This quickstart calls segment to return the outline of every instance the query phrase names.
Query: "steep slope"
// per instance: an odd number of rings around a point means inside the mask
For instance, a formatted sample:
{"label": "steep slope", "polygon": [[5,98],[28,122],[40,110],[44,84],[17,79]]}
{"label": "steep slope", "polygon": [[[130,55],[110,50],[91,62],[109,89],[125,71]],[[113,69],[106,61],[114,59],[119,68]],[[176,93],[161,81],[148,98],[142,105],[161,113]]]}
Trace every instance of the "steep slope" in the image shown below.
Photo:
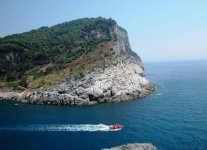
{"label": "steep slope", "polygon": [[[129,100],[149,95],[154,89],[153,85],[144,77],[144,67],[138,55],[131,50],[126,30],[118,26],[115,21],[111,19],[97,18],[89,19],[87,18],[78,20],[78,28],[74,34],[70,34],[75,30],[71,26],[71,22],[57,25],[50,28],[45,28],[33,31],[15,36],[6,37],[0,41],[0,52],[4,54],[0,62],[6,62],[11,66],[19,66],[19,68],[11,70],[1,69],[6,75],[10,72],[20,73],[20,77],[14,80],[17,83],[21,85],[26,85],[27,90],[20,93],[15,93],[7,95],[3,94],[2,99],[13,99],[31,103],[50,104],[64,104],[73,105],[92,104],[104,102],[113,102]],[[32,46],[25,48],[23,43],[15,45],[16,49],[9,48],[16,42],[10,42],[15,39],[17,42],[25,34],[31,34],[32,39],[33,37],[38,35],[30,33],[31,32],[41,32],[38,30],[47,30],[48,32],[58,27],[61,34],[66,33],[61,39],[67,40],[59,43],[55,40],[51,40],[57,42],[59,49],[51,50],[55,47],[49,39],[58,38],[55,36],[51,38],[52,34],[46,34],[45,41],[35,42],[43,47],[47,50],[41,50]],[[67,45],[67,41],[74,43],[70,47]],[[38,38],[43,38],[41,33]],[[25,43],[30,42],[25,39]],[[36,57],[35,58],[36,54],[40,56]]]}

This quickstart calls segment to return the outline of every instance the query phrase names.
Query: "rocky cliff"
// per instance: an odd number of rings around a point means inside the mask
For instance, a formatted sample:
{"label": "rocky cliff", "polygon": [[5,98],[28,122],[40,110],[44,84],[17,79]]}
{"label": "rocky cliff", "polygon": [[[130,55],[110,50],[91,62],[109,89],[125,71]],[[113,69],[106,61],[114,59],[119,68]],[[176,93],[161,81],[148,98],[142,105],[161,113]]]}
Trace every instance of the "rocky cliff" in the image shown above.
{"label": "rocky cliff", "polygon": [[[74,105],[93,104],[107,102],[117,102],[135,99],[149,95],[154,90],[154,86],[145,78],[143,65],[139,56],[135,53],[131,49],[126,30],[118,26],[116,22],[110,19],[99,18],[97,20],[81,29],[79,43],[85,43],[80,46],[76,44],[76,46],[72,48],[74,55],[74,50],[81,49],[83,52],[74,59],[64,63],[59,63],[62,67],[57,71],[53,71],[48,74],[45,74],[34,79],[34,75],[31,75],[30,72],[34,71],[38,72],[43,71],[43,72],[55,64],[54,62],[46,61],[44,63],[42,60],[38,67],[29,68],[24,74],[26,77],[26,82],[27,86],[22,92],[14,92],[11,94],[0,94],[1,99],[11,99],[30,103],[47,104],[57,104]],[[89,49],[85,48],[94,40],[99,41],[94,44]],[[67,54],[70,49],[70,48],[64,52]],[[38,83],[42,86],[33,86]],[[62,57],[66,58],[63,53]],[[5,60],[6,57],[1,59]],[[49,60],[51,60],[47,54]],[[16,59],[20,62],[22,61]]]}
{"label": "rocky cliff", "polygon": [[135,143],[131,144],[123,145],[107,149],[101,149],[104,150],[157,150],[157,149],[154,145],[146,143]]}

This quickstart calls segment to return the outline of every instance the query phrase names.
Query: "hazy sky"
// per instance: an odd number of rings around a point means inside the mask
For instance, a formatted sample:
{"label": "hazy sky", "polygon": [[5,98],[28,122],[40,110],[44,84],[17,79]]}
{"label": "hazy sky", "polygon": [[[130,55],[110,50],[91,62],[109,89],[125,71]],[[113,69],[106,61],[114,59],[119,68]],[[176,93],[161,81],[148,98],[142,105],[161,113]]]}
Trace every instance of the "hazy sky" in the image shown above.
{"label": "hazy sky", "polygon": [[125,1],[117,0],[41,0],[0,0],[0,37],[11,34],[19,33],[44,26],[49,26],[79,18],[86,17],[96,17],[100,16],[108,18],[110,17],[116,20],[119,25],[125,28],[128,32],[131,45],[133,50],[139,54],[144,62],[151,61],[157,61],[189,59],[207,59],[207,0],[175,0],[171,1],[165,0],[129,0]]}

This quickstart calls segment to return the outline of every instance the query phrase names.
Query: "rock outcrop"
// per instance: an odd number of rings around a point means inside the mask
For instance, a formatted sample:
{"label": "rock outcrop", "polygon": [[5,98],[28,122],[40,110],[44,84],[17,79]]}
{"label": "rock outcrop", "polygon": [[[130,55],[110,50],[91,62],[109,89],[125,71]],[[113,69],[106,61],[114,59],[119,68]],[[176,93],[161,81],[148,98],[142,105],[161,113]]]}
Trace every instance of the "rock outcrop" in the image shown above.
{"label": "rock outcrop", "polygon": [[123,145],[107,149],[108,148],[105,149],[101,149],[104,150],[157,150],[157,149],[154,145],[146,143],[133,143],[135,144],[131,144]]}
{"label": "rock outcrop", "polygon": [[[30,103],[42,104],[77,105],[87,105],[99,103],[112,102],[117,102],[130,100],[139,98],[147,96],[154,90],[154,86],[145,78],[144,72],[144,68],[140,58],[137,54],[133,52],[130,46],[127,33],[124,29],[120,27],[115,23],[108,26],[109,33],[107,33],[111,38],[111,40],[99,45],[92,51],[87,55],[88,59],[93,59],[89,56],[93,56],[95,51],[95,55],[100,55],[96,61],[94,58],[92,63],[97,64],[92,68],[85,72],[75,76],[69,77],[64,77],[60,80],[49,86],[33,90],[26,90],[20,93],[16,92],[16,96],[12,93],[12,100],[22,101]],[[90,31],[98,38],[106,36],[98,31]],[[5,97],[5,93],[2,97],[0,92],[0,99],[9,99]],[[84,66],[87,64],[83,64],[83,68]]]}

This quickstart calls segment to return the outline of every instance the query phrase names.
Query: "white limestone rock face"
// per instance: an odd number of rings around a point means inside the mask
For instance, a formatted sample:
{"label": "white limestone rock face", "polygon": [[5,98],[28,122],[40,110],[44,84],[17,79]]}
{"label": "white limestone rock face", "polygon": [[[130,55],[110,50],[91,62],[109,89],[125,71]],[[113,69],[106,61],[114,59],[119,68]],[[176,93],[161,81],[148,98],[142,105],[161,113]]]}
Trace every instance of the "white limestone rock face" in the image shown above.
{"label": "white limestone rock face", "polygon": [[131,144],[123,145],[111,148],[106,148],[101,150],[157,150],[157,149],[154,145],[146,143],[135,143]]}
{"label": "white limestone rock face", "polygon": [[[143,71],[141,67],[131,62],[127,62],[125,63],[118,63],[117,66],[112,66],[104,70],[103,73],[97,73],[93,78],[92,85],[87,89],[86,90],[96,98],[100,97],[103,95],[107,97],[107,98],[111,96],[110,101],[122,101],[135,98],[139,97],[140,93],[144,90],[145,90],[145,87],[149,86],[150,82],[139,74],[143,74]],[[87,76],[91,76],[90,74]]]}

